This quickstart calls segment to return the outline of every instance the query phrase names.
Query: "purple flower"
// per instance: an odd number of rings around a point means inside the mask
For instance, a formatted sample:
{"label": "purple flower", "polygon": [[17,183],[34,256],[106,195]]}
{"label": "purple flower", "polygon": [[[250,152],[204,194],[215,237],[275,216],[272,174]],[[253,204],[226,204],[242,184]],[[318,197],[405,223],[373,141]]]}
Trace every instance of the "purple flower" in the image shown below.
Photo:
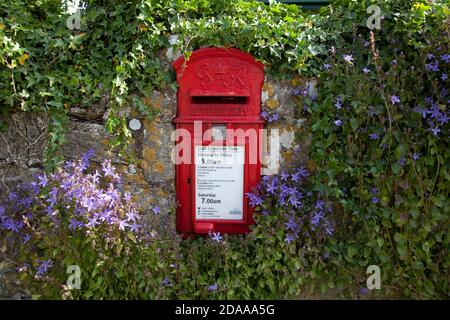
{"label": "purple flower", "polygon": [[329,70],[331,67],[331,65],[327,63],[324,64],[324,69],[327,70]]}
{"label": "purple flower", "polygon": [[340,126],[342,125],[342,121],[339,119],[337,120],[336,121],[335,119],[334,124],[339,127]]}
{"label": "purple flower", "polygon": [[18,201],[19,205],[23,206],[24,209],[25,207],[25,209],[30,207],[33,202],[33,201],[30,197],[26,196],[22,198]]}
{"label": "purple flower", "polygon": [[267,121],[269,123],[271,123],[279,120],[279,114],[275,112],[270,113],[266,111],[264,111],[261,113],[261,117]]}
{"label": "purple flower", "polygon": [[412,159],[415,161],[419,160],[420,156],[418,153],[414,152],[412,156]]}
{"label": "purple flower", "polygon": [[438,127],[433,127],[435,128],[431,128],[428,130],[432,132],[434,136],[438,136],[439,132],[441,132],[440,128]]}
{"label": "purple flower", "polygon": [[223,239],[223,238],[220,233],[221,232],[213,232],[211,236],[211,238],[212,240],[220,243]]}
{"label": "purple flower", "polygon": [[66,179],[61,182],[61,189],[63,189],[65,191],[69,190],[72,186],[73,185],[71,180],[67,179]]}
{"label": "purple flower", "polygon": [[104,173],[105,177],[117,178],[116,173],[115,175],[115,170],[111,163],[111,160],[107,159],[102,164],[102,169]]}
{"label": "purple flower", "polygon": [[52,207],[56,204],[57,200],[57,197],[58,191],[56,187],[53,187],[51,191],[50,190],[49,195],[50,197],[45,201],[49,202],[49,206]]}
{"label": "purple flower", "polygon": [[99,223],[96,217],[94,217],[92,218],[88,217],[88,221],[89,221],[87,224],[87,226],[94,228],[97,227],[95,226],[100,224],[100,221]]}
{"label": "purple flower", "polygon": [[64,165],[64,169],[69,170],[73,169],[74,167],[74,162],[72,161],[66,161]]}
{"label": "purple flower", "polygon": [[159,206],[156,206],[152,208],[152,210],[155,215],[157,215],[161,213],[161,210]]}
{"label": "purple flower", "polygon": [[23,223],[19,221],[19,222],[16,223],[13,219],[9,218],[3,218],[2,221],[1,226],[5,229],[9,231],[11,231],[15,233],[18,233],[21,228],[23,227]]}
{"label": "purple flower", "polygon": [[364,296],[368,294],[369,293],[369,289],[367,288],[362,287],[361,289],[360,287],[359,294],[362,296]]}
{"label": "purple flower", "polygon": [[379,137],[377,133],[371,133],[373,134],[369,134],[369,138],[372,140],[376,140],[380,138]]}
{"label": "purple flower", "polygon": [[214,284],[213,284],[208,287],[208,291],[211,292],[213,292],[217,290],[218,289],[218,285],[216,283]]}
{"label": "purple flower", "polygon": [[132,198],[131,199],[131,194],[127,192],[127,193],[124,194],[123,199],[125,202],[130,202]]}
{"label": "purple flower", "polygon": [[438,119],[437,119],[440,123],[442,125],[447,124],[450,119],[446,113],[441,113],[438,117]]}
{"label": "purple flower", "polygon": [[130,231],[133,232],[138,232],[140,227],[141,227],[140,225],[135,222],[130,226]]}
{"label": "purple flower", "polygon": [[290,175],[286,172],[284,170],[281,174],[281,178],[283,181],[287,181]]}
{"label": "purple flower", "polygon": [[307,170],[304,166],[301,167],[296,170],[296,171],[301,177],[305,178],[309,177],[310,174],[309,173]]}
{"label": "purple flower", "polygon": [[334,228],[333,228],[332,224],[330,224],[327,220],[327,223],[325,225],[325,231],[326,235],[327,235],[331,236],[334,232]]}
{"label": "purple flower", "polygon": [[96,151],[93,149],[89,149],[82,157],[82,159],[89,160],[96,155]]}
{"label": "purple flower", "polygon": [[[302,93],[302,86],[296,86],[293,90],[293,94],[297,96],[300,96]],[[265,120],[268,116],[268,112],[267,111],[263,111],[261,114],[261,118],[262,116]]]}
{"label": "purple flower", "polygon": [[436,72],[440,71],[439,70],[439,66],[437,61],[435,62],[433,62],[425,65],[427,71]]}
{"label": "purple flower", "polygon": [[40,261],[38,268],[38,270],[36,274],[37,276],[41,276],[47,273],[48,269],[52,268],[53,264],[52,260],[48,259],[50,260],[42,261]]}
{"label": "purple flower", "polygon": [[90,176],[91,178],[92,183],[97,184],[99,182],[100,174],[97,169],[94,174]]}
{"label": "purple flower", "polygon": [[270,176],[268,175],[263,175],[261,179],[264,184],[267,184],[270,180]]}
{"label": "purple flower", "polygon": [[278,179],[274,178],[271,182],[272,183],[268,184],[267,188],[267,192],[273,195],[274,195],[277,189],[278,185]]}
{"label": "purple flower", "polygon": [[301,177],[300,178],[300,173],[296,172],[297,173],[291,174],[292,180],[292,181],[297,182],[299,182]]}
{"label": "purple flower", "polygon": [[287,234],[285,240],[286,243],[289,244],[296,239],[296,236],[295,235]]}
{"label": "purple flower", "polygon": [[400,103],[400,100],[398,96],[394,95],[392,96],[391,97],[391,103],[394,105]]}
{"label": "purple flower", "polygon": [[69,222],[69,229],[73,230],[77,230],[75,229],[79,228],[83,227],[84,224],[80,221],[74,219],[70,219]]}
{"label": "purple flower", "polygon": [[34,181],[30,183],[30,188],[34,194],[34,195],[38,195],[40,191],[40,189],[38,183],[35,181]]}
{"label": "purple flower", "polygon": [[336,100],[335,107],[338,109],[342,109],[342,101],[340,97],[339,96]]}
{"label": "purple flower", "polygon": [[351,55],[344,54],[343,57],[344,60],[348,63],[352,65],[353,65],[353,56]]}
{"label": "purple flower", "polygon": [[102,221],[109,221],[112,214],[112,210],[105,210],[107,211],[103,211],[100,215],[99,220]]}
{"label": "purple flower", "polygon": [[278,121],[279,117],[279,114],[277,113],[273,113],[269,116],[268,121],[270,123],[277,121]]}
{"label": "purple flower", "polygon": [[427,59],[430,60],[434,59],[435,57],[435,55],[431,53],[427,54]]}
{"label": "purple flower", "polygon": [[365,74],[369,74],[371,72],[370,69],[368,69],[367,67],[363,69],[363,71]]}
{"label": "purple flower", "polygon": [[163,287],[164,286],[168,286],[170,285],[170,281],[168,277],[167,276],[165,277],[164,278],[162,282]]}
{"label": "purple flower", "polygon": [[[268,117],[269,113],[266,111],[262,111],[260,115],[262,118],[266,120]],[[295,95],[295,91],[294,89],[294,93]]]}
{"label": "purple flower", "polygon": [[120,230],[124,231],[126,227],[129,227],[130,226],[127,222],[126,220],[119,220],[119,230]]}
{"label": "purple flower", "polygon": [[406,163],[406,159],[403,157],[402,156],[399,160],[399,164],[402,166],[404,166]]}
{"label": "purple flower", "polygon": [[422,109],[424,110],[420,110],[421,115],[424,120],[427,116],[429,112],[429,110],[427,109]]}
{"label": "purple flower", "polygon": [[439,78],[443,81],[447,80],[448,79],[448,75],[446,73],[442,73],[441,78]]}
{"label": "purple flower", "polygon": [[377,204],[375,203],[379,203],[379,198],[377,197],[372,197],[372,201],[371,199],[372,203]]}
{"label": "purple flower", "polygon": [[131,211],[126,214],[128,221],[134,221],[132,222],[136,221],[136,220],[138,216],[134,210]]}
{"label": "purple flower", "polygon": [[38,181],[39,179],[38,185],[42,187],[43,187],[47,186],[48,182],[48,180],[45,173],[42,175],[38,176]]}
{"label": "purple flower", "polygon": [[391,64],[395,66],[398,64],[397,59],[396,61],[395,59],[391,61]]}
{"label": "purple flower", "polygon": [[324,206],[324,204],[325,204],[323,200],[317,200],[315,207],[316,209],[323,210]]}
{"label": "purple flower", "polygon": [[320,222],[321,218],[322,220],[323,215],[323,211],[321,210],[319,210],[319,211],[315,213],[311,219],[311,224],[315,226],[317,226]]}
{"label": "purple flower", "polygon": [[26,234],[23,238],[23,244],[26,244],[31,238],[31,234]]}
{"label": "purple flower", "polygon": [[90,197],[86,199],[84,199],[83,204],[83,205],[87,210],[89,212],[95,211],[98,207],[100,207],[99,199],[95,197]]}
{"label": "purple flower", "polygon": [[253,208],[254,207],[261,205],[263,202],[262,198],[255,194],[251,193],[246,193],[246,196],[249,198],[250,204]]}
{"label": "purple flower", "polygon": [[89,149],[82,157],[81,161],[81,165],[80,167],[81,171],[83,171],[89,167],[90,160],[94,155],[95,157],[95,150],[91,149]]}
{"label": "purple flower", "polygon": [[298,227],[298,223],[291,217],[288,222],[285,223],[286,227],[286,230],[289,230],[296,231]]}
{"label": "purple flower", "polygon": [[446,55],[441,55],[440,57],[443,62],[448,63],[450,62],[450,54],[444,54]]}

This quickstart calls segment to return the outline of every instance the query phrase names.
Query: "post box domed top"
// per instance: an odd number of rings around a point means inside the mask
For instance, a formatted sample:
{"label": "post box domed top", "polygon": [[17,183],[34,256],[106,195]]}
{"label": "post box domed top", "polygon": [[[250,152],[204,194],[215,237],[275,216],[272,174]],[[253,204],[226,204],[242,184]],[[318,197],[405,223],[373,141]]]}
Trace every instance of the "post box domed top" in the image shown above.
{"label": "post box domed top", "polygon": [[252,55],[248,53],[235,48],[218,48],[215,47],[211,48],[204,48],[194,51],[189,58],[185,66],[185,60],[184,55],[175,60],[172,64],[177,73],[177,74],[184,73],[185,69],[189,64],[194,62],[198,60],[209,59],[214,58],[227,57],[246,62],[255,66],[263,71],[264,65],[260,62],[255,59]]}
{"label": "post box domed top", "polygon": [[178,109],[176,121],[192,120],[201,117],[231,117],[239,121],[261,122],[260,113],[261,92],[264,79],[264,66],[251,55],[238,49],[232,48],[204,48],[193,52],[187,61],[183,56],[172,63],[177,74],[178,90]]}

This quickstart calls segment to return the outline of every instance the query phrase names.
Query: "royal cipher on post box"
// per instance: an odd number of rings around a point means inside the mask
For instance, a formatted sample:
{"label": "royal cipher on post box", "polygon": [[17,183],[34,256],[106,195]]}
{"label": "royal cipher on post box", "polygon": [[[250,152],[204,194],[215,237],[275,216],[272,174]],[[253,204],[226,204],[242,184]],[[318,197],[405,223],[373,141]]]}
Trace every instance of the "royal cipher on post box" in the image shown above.
{"label": "royal cipher on post box", "polygon": [[178,105],[177,116],[173,121],[176,127],[174,160],[176,167],[177,221],[177,230],[184,235],[207,234],[212,232],[229,233],[248,233],[253,220],[253,210],[245,195],[256,187],[260,179],[261,172],[262,134],[264,121],[261,117],[261,93],[264,76],[263,65],[249,54],[233,48],[203,48],[192,53],[187,61],[182,56],[172,64],[176,71],[178,86]]}

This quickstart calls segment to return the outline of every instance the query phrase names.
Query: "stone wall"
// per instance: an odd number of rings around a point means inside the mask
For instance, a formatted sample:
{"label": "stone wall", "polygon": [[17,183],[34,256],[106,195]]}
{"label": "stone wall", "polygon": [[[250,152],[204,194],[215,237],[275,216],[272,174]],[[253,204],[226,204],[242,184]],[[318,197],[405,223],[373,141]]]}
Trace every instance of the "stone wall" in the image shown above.
{"label": "stone wall", "polygon": [[[64,144],[59,152],[66,160],[79,159],[88,149],[93,149],[97,152],[92,162],[99,164],[103,159],[111,159],[123,176],[126,189],[139,201],[144,212],[156,205],[162,209],[175,206],[175,167],[171,160],[171,154],[174,143],[170,138],[174,129],[172,121],[177,111],[176,92],[170,89],[164,92],[155,91],[150,99],[144,101],[150,106],[160,111],[155,119],[151,122],[130,109],[128,113],[128,123],[132,123],[131,130],[133,137],[130,148],[134,153],[135,161],[131,162],[119,157],[110,147],[108,134],[104,126],[105,115],[108,111],[107,103],[102,107],[95,106],[91,109],[72,108],[69,112],[70,118]],[[43,154],[48,142],[48,115],[37,113],[15,113],[7,119],[7,128],[0,133],[0,187],[3,193],[24,181],[29,181],[35,173],[43,172]],[[288,167],[290,163],[306,162],[305,143],[295,144],[295,133],[304,129],[303,121],[294,118],[295,102],[291,82],[276,81],[268,79],[263,86],[262,98],[263,110],[276,111],[281,119],[266,126],[270,129],[279,129],[281,149],[280,168]],[[263,170],[266,174],[277,173],[278,167],[274,170]]]}
{"label": "stone wall", "polygon": [[[108,96],[98,103],[87,109],[74,107],[69,110],[70,119],[65,143],[58,153],[66,159],[79,159],[88,149],[94,149],[96,153],[93,162],[99,165],[103,159],[111,159],[123,177],[125,189],[130,192],[139,203],[143,214],[152,214],[151,208],[159,206],[162,212],[158,217],[162,223],[174,227],[175,189],[175,167],[171,160],[171,153],[174,142],[170,139],[174,128],[172,121],[177,111],[176,91],[169,89],[163,92],[155,91],[145,103],[159,111],[158,116],[150,122],[131,108],[127,111],[128,121],[133,136],[132,143],[129,149],[133,151],[135,161],[131,162],[119,157],[110,147],[109,142],[110,138],[105,129],[104,124],[108,110]],[[5,130],[0,132],[0,191],[2,196],[22,182],[31,180],[33,175],[42,171],[44,167],[43,154],[48,142],[48,115],[40,113],[22,113],[18,112],[5,119],[8,124]],[[274,80],[267,76],[262,93],[263,110],[279,113],[279,121],[267,125],[267,129],[279,129],[281,158],[279,164],[270,170],[266,168],[262,169],[264,174],[273,174],[293,164],[305,163],[307,159],[306,148],[308,141],[296,143],[294,134],[305,129],[305,121],[294,117],[296,103],[292,85],[299,81],[286,81]],[[0,297],[21,298],[15,293],[7,292],[2,283],[2,276],[14,273],[5,269],[5,264],[0,260]]]}

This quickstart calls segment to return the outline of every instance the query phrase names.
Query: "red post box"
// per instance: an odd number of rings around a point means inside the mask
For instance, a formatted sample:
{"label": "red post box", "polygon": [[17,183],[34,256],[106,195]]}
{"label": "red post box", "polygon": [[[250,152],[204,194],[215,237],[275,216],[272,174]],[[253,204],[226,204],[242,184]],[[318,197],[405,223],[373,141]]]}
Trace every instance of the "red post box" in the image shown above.
{"label": "red post box", "polygon": [[245,194],[251,191],[259,183],[261,172],[262,134],[264,121],[261,117],[261,93],[264,76],[263,65],[249,54],[236,49],[214,48],[206,48],[194,51],[187,61],[182,56],[173,63],[177,76],[178,86],[178,107],[177,116],[173,121],[176,127],[176,145],[175,150],[177,207],[177,230],[186,236],[193,234],[206,234],[210,232],[233,233],[248,233],[250,225],[254,223],[252,209]]}

